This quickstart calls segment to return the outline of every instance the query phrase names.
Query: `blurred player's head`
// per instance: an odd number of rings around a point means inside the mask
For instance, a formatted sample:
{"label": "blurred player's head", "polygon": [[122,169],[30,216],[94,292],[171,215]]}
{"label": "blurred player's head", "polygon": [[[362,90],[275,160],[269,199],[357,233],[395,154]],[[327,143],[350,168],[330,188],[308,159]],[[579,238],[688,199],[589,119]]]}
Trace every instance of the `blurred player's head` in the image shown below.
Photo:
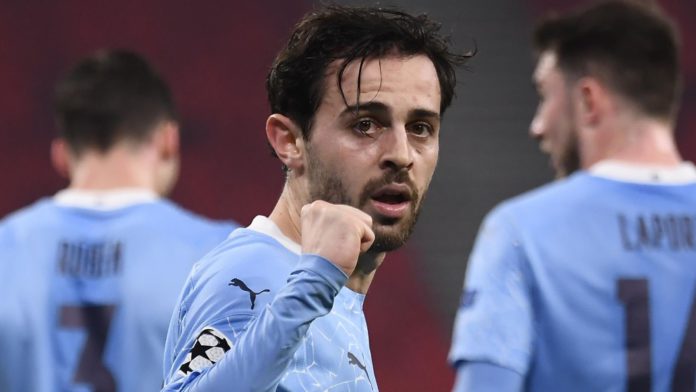
{"label": "blurred player's head", "polygon": [[532,136],[539,139],[543,150],[548,153],[559,176],[566,175],[597,160],[599,155],[590,146],[601,144],[614,120],[621,117],[646,118],[672,125],[677,111],[680,88],[678,41],[674,26],[655,5],[633,1],[605,1],[562,16],[553,15],[541,21],[534,31],[533,38],[539,57],[534,80],[540,95],[538,110],[530,128]]}
{"label": "blurred player's head", "polygon": [[372,216],[376,238],[373,250],[384,251],[401,246],[411,232],[437,162],[439,129],[442,114],[452,101],[456,79],[455,68],[471,56],[453,54],[439,31],[440,26],[426,16],[414,16],[394,10],[329,6],[310,13],[297,24],[286,45],[277,56],[267,77],[267,90],[272,113],[267,123],[268,138],[287,171],[289,186],[297,190],[303,203],[318,199],[358,207]]}
{"label": "blurred player's head", "polygon": [[59,138],[53,145],[54,162],[60,171],[70,175],[78,163],[94,158],[106,158],[115,151],[131,153],[135,156],[146,151],[150,155],[152,183],[153,190],[161,194],[169,193],[177,178],[179,161],[177,114],[169,88],[165,82],[144,58],[132,52],[121,50],[100,51],[82,60],[72,68],[64,78],[57,83],[55,94],[55,112]]}

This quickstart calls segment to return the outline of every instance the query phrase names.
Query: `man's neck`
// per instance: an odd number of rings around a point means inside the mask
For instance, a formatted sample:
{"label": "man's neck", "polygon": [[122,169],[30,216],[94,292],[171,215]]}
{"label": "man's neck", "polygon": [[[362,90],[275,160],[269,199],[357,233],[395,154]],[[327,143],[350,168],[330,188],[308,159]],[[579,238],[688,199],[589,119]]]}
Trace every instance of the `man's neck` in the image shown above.
{"label": "man's neck", "polygon": [[588,168],[601,161],[612,160],[641,165],[666,166],[676,166],[681,163],[682,159],[675,143],[673,131],[668,123],[647,118],[643,118],[633,121],[624,121],[615,126],[613,131],[607,133],[610,137],[604,140],[596,139],[589,143],[586,156],[583,160],[583,168]]}
{"label": "man's neck", "polygon": [[138,188],[154,190],[154,162],[144,153],[138,153],[121,148],[112,150],[105,154],[90,152],[80,157],[72,163],[71,176],[69,188],[84,190],[104,190],[124,188]]}
{"label": "man's neck", "polygon": [[366,294],[371,284],[377,270],[384,260],[387,252],[374,253],[369,251],[360,256],[358,260],[358,264],[346,283],[346,287],[357,293]]}
{"label": "man's neck", "polygon": [[269,217],[278,227],[284,235],[293,241],[301,245],[301,209],[303,205],[297,196],[293,192],[288,184],[286,183],[279,199]]}

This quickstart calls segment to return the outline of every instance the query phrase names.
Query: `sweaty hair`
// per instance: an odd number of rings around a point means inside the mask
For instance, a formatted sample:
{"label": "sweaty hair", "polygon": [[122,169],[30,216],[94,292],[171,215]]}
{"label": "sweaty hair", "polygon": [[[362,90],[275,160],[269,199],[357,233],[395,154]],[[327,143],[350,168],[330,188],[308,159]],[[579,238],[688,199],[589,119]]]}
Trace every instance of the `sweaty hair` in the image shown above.
{"label": "sweaty hair", "polygon": [[676,115],[681,87],[679,64],[679,42],[674,25],[660,10],[656,5],[625,0],[603,1],[587,8],[560,17],[552,15],[539,23],[532,37],[538,52],[550,51],[556,54],[559,68],[570,81],[587,76],[595,77],[647,115],[657,118],[670,119]]}
{"label": "sweaty hair", "polygon": [[360,61],[359,73],[366,59],[384,57],[393,53],[402,56],[425,55],[432,61],[438,76],[441,94],[441,115],[451,103],[456,82],[456,66],[464,64],[475,53],[457,54],[450,51],[447,39],[439,33],[440,25],[424,15],[414,16],[392,9],[330,5],[309,13],[296,25],[287,44],[278,54],[267,77],[266,85],[271,112],[285,115],[295,121],[301,129],[305,139],[309,139],[313,117],[323,98],[327,66],[340,59],[336,82],[342,95],[341,78],[348,64],[354,61]]}
{"label": "sweaty hair", "polygon": [[147,139],[156,125],[165,120],[176,121],[177,116],[169,88],[163,80],[144,58],[135,53],[122,50],[100,51],[82,60],[57,84],[55,94],[55,113],[59,135],[64,138],[74,153],[79,154],[88,149],[94,149],[100,152],[106,152],[116,143],[124,140],[141,142]]}

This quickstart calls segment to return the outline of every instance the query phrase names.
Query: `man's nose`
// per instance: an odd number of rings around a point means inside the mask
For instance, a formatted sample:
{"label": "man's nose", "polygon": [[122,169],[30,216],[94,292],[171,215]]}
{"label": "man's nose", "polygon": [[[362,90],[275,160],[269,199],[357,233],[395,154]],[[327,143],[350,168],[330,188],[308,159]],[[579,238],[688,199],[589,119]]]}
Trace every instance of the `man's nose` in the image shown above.
{"label": "man's nose", "polygon": [[385,169],[391,169],[397,171],[404,169],[410,169],[413,165],[413,159],[414,151],[405,126],[398,126],[389,130],[382,135],[383,151],[380,163],[380,168]]}
{"label": "man's nose", "polygon": [[530,124],[529,129],[529,136],[534,139],[539,140],[543,138],[544,134],[544,122],[537,113]]}

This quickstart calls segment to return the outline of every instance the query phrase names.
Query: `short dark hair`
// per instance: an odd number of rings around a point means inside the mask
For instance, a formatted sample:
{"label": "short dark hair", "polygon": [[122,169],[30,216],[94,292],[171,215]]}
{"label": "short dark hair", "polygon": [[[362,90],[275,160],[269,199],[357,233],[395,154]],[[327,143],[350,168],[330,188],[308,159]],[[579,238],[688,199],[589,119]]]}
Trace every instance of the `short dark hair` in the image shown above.
{"label": "short dark hair", "polygon": [[133,52],[124,50],[102,50],[82,60],[72,68],[64,78],[57,83],[55,94],[55,113],[59,135],[65,139],[73,152],[80,155],[85,149],[95,149],[101,152],[106,152],[117,142],[125,139],[140,142],[146,139],[157,124],[164,120],[176,121],[177,116],[170,90],[164,81],[143,57]]}
{"label": "short dark hair", "polygon": [[[415,16],[393,9],[328,5],[307,14],[295,27],[288,42],[277,56],[267,77],[266,85],[271,112],[285,115],[295,121],[302,130],[304,139],[309,139],[313,117],[323,98],[325,71],[331,62],[342,59],[337,76],[339,81],[348,64],[354,61],[381,57],[393,52],[407,56],[422,54],[427,56],[433,63],[439,79],[441,94],[441,114],[449,106],[453,98],[456,81],[455,67],[463,64],[475,53],[456,54],[450,51],[448,39],[439,34],[440,25],[425,15]],[[339,82],[339,90],[344,92]]]}
{"label": "short dark hair", "polygon": [[534,45],[539,52],[550,51],[556,53],[558,68],[571,80],[590,75],[596,77],[647,115],[659,118],[671,119],[675,116],[681,92],[681,79],[679,65],[679,39],[674,25],[655,4],[624,0],[604,1],[562,16],[552,15],[538,23],[533,34]]}

